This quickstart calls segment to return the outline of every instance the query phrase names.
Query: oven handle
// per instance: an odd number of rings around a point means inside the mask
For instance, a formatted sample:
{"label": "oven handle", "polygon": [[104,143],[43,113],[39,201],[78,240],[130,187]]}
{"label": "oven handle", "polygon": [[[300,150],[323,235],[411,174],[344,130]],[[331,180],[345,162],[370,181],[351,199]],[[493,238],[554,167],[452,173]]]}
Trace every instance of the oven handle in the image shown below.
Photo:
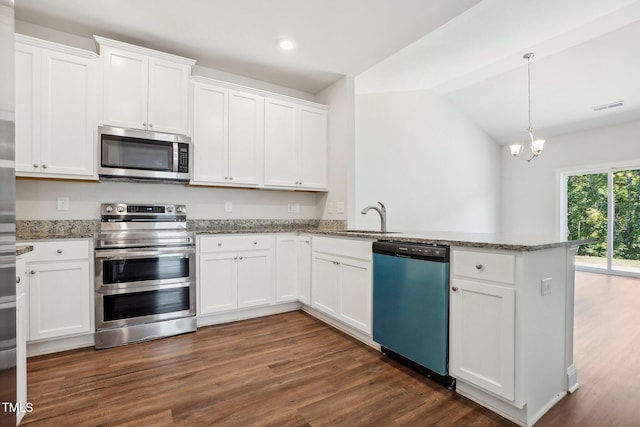
{"label": "oven handle", "polygon": [[126,283],[119,285],[123,285],[123,287],[111,288],[107,288],[105,284],[95,290],[96,293],[102,295],[110,295],[132,293],[149,291],[179,288],[185,288],[187,287],[194,288],[196,284],[192,281],[184,281],[182,282],[152,285],[132,285],[126,286]]}
{"label": "oven handle", "polygon": [[153,250],[135,249],[110,249],[106,250],[100,249],[101,250],[95,249],[95,258],[121,259],[136,258],[150,257],[179,256],[188,257],[195,254],[195,247],[181,248],[177,248],[154,248]]}

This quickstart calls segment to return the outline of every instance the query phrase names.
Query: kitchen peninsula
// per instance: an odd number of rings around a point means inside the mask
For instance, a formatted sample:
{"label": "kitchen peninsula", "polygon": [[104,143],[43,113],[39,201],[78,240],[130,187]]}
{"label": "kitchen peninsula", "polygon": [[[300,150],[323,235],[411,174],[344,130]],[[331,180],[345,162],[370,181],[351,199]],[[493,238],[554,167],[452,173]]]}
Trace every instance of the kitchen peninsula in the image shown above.
{"label": "kitchen peninsula", "polygon": [[[258,307],[234,307],[202,313],[203,304],[198,301],[198,322],[200,326],[296,309],[301,309],[372,345],[370,306],[361,323],[350,323],[338,314],[334,316],[319,307],[314,298],[324,282],[315,276],[319,273],[313,269],[316,256],[339,256],[362,267],[367,283],[362,287],[369,295],[359,295],[358,300],[371,301],[371,243],[376,240],[391,240],[451,246],[450,315],[450,374],[457,379],[456,391],[522,425],[531,425],[567,393],[578,389],[576,369],[573,365],[573,326],[574,258],[577,247],[591,241],[567,241],[551,238],[442,232],[400,232],[346,231],[342,222],[263,220],[189,220],[189,226],[198,236],[199,246],[203,239],[224,238],[226,243],[253,235],[260,236],[260,250],[271,254],[267,258],[273,267],[269,295]],[[18,238],[22,243],[35,244],[37,252],[39,241],[62,242],[67,239],[88,239],[93,221],[24,221],[18,221]],[[291,269],[300,281],[303,264],[308,267],[311,298],[306,298],[294,285],[292,298],[280,298],[280,288]],[[290,254],[279,245],[280,241],[293,242],[294,257],[282,262]],[[199,269],[197,299],[203,296],[203,278]],[[199,260],[220,258],[198,248],[203,254]],[[344,304],[347,293],[338,292],[335,299]],[[36,341],[29,345],[36,349],[44,343]],[[94,257],[88,252],[83,258],[89,261]],[[308,242],[306,249],[301,242]]]}

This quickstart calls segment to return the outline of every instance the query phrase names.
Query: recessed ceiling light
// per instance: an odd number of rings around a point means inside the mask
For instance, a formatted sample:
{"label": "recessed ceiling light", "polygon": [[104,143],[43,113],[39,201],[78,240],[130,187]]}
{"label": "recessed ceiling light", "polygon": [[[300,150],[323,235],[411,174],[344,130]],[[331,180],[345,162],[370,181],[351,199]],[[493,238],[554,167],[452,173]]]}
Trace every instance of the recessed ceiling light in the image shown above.
{"label": "recessed ceiling light", "polygon": [[292,40],[288,39],[283,39],[279,40],[278,44],[280,48],[286,51],[292,50],[295,46],[295,44]]}

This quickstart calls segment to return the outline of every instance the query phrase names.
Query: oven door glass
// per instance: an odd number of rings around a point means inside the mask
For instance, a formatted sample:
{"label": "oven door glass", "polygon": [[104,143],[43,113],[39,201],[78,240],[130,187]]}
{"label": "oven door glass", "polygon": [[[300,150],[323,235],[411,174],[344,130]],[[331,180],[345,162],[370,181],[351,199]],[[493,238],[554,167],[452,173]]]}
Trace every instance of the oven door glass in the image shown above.
{"label": "oven door glass", "polygon": [[173,171],[174,155],[174,146],[173,142],[169,142],[128,137],[106,135],[102,135],[101,146],[101,166],[112,168],[145,170],[156,171]]}
{"label": "oven door glass", "polygon": [[103,314],[105,322],[144,316],[155,315],[185,311],[190,310],[189,287],[175,288],[116,294],[103,296]]}
{"label": "oven door glass", "polygon": [[102,285],[148,281],[186,278],[190,278],[190,260],[188,256],[178,255],[173,256],[156,256],[144,258],[106,259],[102,261]]}

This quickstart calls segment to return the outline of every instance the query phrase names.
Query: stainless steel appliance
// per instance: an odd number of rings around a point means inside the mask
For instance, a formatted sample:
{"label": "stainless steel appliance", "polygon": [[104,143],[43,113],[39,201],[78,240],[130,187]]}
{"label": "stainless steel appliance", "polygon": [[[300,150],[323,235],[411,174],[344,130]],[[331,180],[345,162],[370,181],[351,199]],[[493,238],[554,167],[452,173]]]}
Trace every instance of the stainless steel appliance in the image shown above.
{"label": "stainless steel appliance", "polygon": [[455,388],[455,379],[448,375],[449,286],[449,247],[388,241],[373,242],[373,340],[381,345],[382,352],[413,367],[429,377],[444,383],[451,389]]}
{"label": "stainless steel appliance", "polygon": [[14,1],[0,0],[0,76],[0,144],[0,313],[0,403],[0,426],[16,426],[16,390],[16,282],[15,259],[15,182],[14,159],[15,136],[14,103]]}
{"label": "stainless steel appliance", "polygon": [[95,345],[97,349],[195,331],[196,327],[195,310],[195,234],[186,230],[186,206],[169,204],[154,205],[110,204],[101,204],[101,230],[95,239]]}
{"label": "stainless steel appliance", "polygon": [[127,179],[160,180],[175,182],[187,182],[190,178],[190,170],[189,165],[190,159],[191,139],[187,136],[105,126],[99,126],[100,155],[99,172],[100,177]]}

